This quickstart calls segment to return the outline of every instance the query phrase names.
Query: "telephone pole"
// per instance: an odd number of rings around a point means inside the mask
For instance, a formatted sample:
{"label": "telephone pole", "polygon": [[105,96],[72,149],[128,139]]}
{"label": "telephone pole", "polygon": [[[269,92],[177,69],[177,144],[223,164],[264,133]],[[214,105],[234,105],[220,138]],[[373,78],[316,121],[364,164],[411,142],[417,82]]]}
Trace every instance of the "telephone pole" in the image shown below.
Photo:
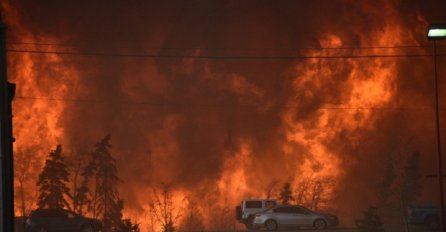
{"label": "telephone pole", "polygon": [[15,84],[8,83],[7,79],[6,42],[6,28],[0,13],[0,158],[1,180],[1,190],[0,209],[1,213],[0,226],[0,231],[14,231],[14,187],[13,180],[14,182],[13,161],[13,143],[14,139],[12,133],[12,111],[11,102],[15,93]]}

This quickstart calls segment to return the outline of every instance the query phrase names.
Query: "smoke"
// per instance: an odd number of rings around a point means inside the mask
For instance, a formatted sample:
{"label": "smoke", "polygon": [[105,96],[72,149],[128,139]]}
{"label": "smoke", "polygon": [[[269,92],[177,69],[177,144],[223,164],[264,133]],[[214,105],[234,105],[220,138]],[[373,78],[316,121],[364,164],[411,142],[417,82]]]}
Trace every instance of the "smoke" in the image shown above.
{"label": "smoke", "polygon": [[[152,187],[166,181],[178,192],[202,203],[203,212],[212,212],[210,205],[230,209],[244,197],[264,197],[271,183],[289,181],[297,184],[304,176],[335,178],[336,202],[329,204],[349,225],[362,206],[373,204],[386,157],[402,151],[421,151],[423,172],[434,170],[435,143],[432,104],[431,57],[395,58],[321,59],[233,59],[161,58],[106,56],[9,53],[9,79],[17,84],[18,96],[42,98],[38,99],[17,98],[14,103],[16,148],[17,153],[27,153],[42,163],[51,148],[60,142],[72,154],[87,150],[108,132],[112,135],[113,150],[123,182],[121,189],[127,214],[142,220]],[[8,45],[15,48],[118,54],[154,54],[180,56],[238,57],[242,56],[259,57],[320,56],[417,53],[428,52],[429,48],[403,48],[344,50],[316,49],[331,47],[365,47],[409,45],[426,45],[425,33],[427,22],[444,21],[444,2],[436,1],[428,4],[415,1],[319,1],[138,1],[124,4],[120,1],[13,1],[2,3],[10,42],[30,42],[61,45]],[[433,199],[431,185],[426,180],[425,199]],[[32,171],[38,174],[40,166],[36,164]],[[29,189],[35,187],[30,180]],[[438,75],[445,74],[442,68]]]}

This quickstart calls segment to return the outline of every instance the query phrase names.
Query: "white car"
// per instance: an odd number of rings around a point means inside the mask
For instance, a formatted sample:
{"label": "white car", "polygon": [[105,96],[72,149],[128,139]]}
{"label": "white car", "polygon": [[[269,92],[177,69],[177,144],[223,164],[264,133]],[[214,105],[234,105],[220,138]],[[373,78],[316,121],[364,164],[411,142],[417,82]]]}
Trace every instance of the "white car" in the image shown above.
{"label": "white car", "polygon": [[270,199],[246,199],[242,201],[240,205],[236,207],[236,218],[237,220],[245,225],[247,229],[253,229],[253,223],[256,213],[259,213],[271,208],[275,207],[277,204],[276,200]]}
{"label": "white car", "polygon": [[314,212],[302,206],[293,205],[284,205],[282,206],[277,206],[271,209],[268,209],[263,212],[256,214],[254,219],[253,226],[254,229],[260,229],[264,228],[268,230],[276,230],[279,228],[306,227],[312,227],[318,229],[324,229],[330,227],[337,226],[339,222],[337,216],[332,214],[320,213]]}

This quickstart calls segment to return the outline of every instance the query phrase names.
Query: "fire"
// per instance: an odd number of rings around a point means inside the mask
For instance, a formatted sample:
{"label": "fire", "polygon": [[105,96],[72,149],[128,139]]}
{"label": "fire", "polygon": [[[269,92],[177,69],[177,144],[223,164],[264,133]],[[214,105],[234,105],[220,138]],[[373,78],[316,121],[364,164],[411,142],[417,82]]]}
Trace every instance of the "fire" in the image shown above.
{"label": "fire", "polygon": [[[162,182],[169,185],[178,228],[185,225],[191,208],[195,209],[204,229],[224,229],[240,227],[234,220],[234,207],[244,198],[277,197],[283,183],[290,182],[294,191],[306,194],[311,183],[325,183],[323,195],[327,200],[311,207],[330,210],[350,215],[359,209],[348,206],[340,209],[335,200],[352,178],[354,169],[365,165],[359,163],[362,154],[356,154],[370,134],[374,133],[380,120],[388,116],[397,104],[402,63],[399,59],[355,56],[396,54],[395,50],[379,48],[399,44],[418,44],[415,33],[405,26],[397,7],[399,1],[387,1],[378,9],[365,2],[345,1],[369,18],[387,18],[385,23],[370,21],[374,26],[365,33],[358,27],[325,30],[327,33],[314,33],[311,38],[321,49],[291,51],[297,57],[305,55],[306,59],[284,60],[252,59],[150,59],[130,57],[88,57],[56,54],[9,53],[9,79],[18,85],[17,98],[13,101],[16,169],[16,212],[19,216],[35,207],[36,180],[49,151],[61,143],[69,158],[79,150],[89,150],[88,144],[94,144],[102,133],[111,133],[113,148],[122,182],[119,192],[124,201],[124,216],[140,223],[144,231],[159,231],[161,224],[150,217],[150,203],[154,198],[154,189],[160,192]],[[73,35],[49,35],[37,32],[24,17],[20,6],[4,0],[1,4],[9,27],[10,37],[19,42],[49,41],[62,44],[82,36],[91,39],[88,30],[72,31]],[[163,39],[165,49],[156,49],[160,54],[172,52],[170,40],[176,41],[185,20],[178,21],[179,26],[158,29],[166,34],[154,36],[137,32],[135,38],[141,36],[140,47],[154,37]],[[26,50],[59,50],[77,52],[77,47],[64,48],[34,44],[16,45],[10,43],[8,47]],[[215,28],[227,46],[244,38],[233,38],[226,34],[229,30],[224,22]],[[204,46],[192,44],[192,54],[211,57],[215,51]],[[272,23],[264,30],[287,34],[294,41],[294,32],[280,32],[281,26]],[[301,40],[292,46],[303,47],[307,41]],[[237,30],[244,31],[246,25],[236,23]],[[260,39],[249,43],[254,47],[262,43]],[[251,16],[242,14],[240,18],[249,21]],[[424,21],[423,16],[417,15],[417,21]],[[20,189],[19,182],[24,185],[26,192]],[[269,70],[278,71],[270,75]],[[20,182],[22,176],[29,177]]]}
{"label": "fire", "polygon": [[251,192],[250,187],[248,181],[247,172],[250,165],[253,162],[252,159],[251,149],[249,143],[245,142],[244,144],[242,141],[238,152],[232,156],[228,155],[223,166],[223,172],[220,179],[217,183],[219,193],[222,199],[226,204],[235,205],[240,201],[241,197]]}

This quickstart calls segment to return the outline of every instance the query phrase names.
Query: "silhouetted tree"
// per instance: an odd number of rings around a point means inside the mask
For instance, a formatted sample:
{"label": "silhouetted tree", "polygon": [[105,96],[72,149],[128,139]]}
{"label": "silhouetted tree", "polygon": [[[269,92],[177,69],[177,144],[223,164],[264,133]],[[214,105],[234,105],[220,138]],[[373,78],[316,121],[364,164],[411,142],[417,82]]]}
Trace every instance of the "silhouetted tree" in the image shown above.
{"label": "silhouetted tree", "polygon": [[292,194],[291,186],[289,182],[286,182],[283,187],[281,191],[279,197],[279,201],[280,199],[283,205],[287,205],[290,204],[291,201],[294,201],[294,198]]}
{"label": "silhouetted tree", "polygon": [[[86,155],[89,153],[83,152],[75,152],[74,155],[71,155],[69,160],[68,160],[67,164],[72,175],[72,186],[73,192],[72,207],[73,211],[80,215],[84,215],[85,207],[89,204],[90,200],[88,194],[89,193],[88,184],[90,178],[92,174],[85,176],[85,172],[89,170],[87,166],[90,164],[88,158],[92,158]],[[90,173],[92,172],[90,168]]]}
{"label": "silhouetted tree", "polygon": [[379,188],[378,197],[379,203],[382,207],[388,205],[389,201],[390,200],[391,200],[393,190],[392,192],[393,185],[396,180],[396,174],[394,168],[393,162],[389,159],[387,162],[386,167],[383,174],[383,178]]}
{"label": "silhouetted tree", "polygon": [[[94,193],[91,207],[94,215],[101,219],[103,223],[103,231],[105,232],[117,230],[121,226],[122,218],[123,201],[120,199],[117,187],[120,180],[118,177],[117,168],[115,164],[115,160],[112,156],[110,151],[112,147],[110,143],[110,135],[108,135],[95,145],[95,149],[92,153],[92,159],[90,164],[86,168],[83,174],[84,176],[84,181],[88,181],[90,175],[94,175]],[[83,194],[83,191],[88,191],[86,189],[82,189],[78,192]],[[86,184],[81,186],[81,188],[88,185]]]}
{"label": "silhouetted tree", "polygon": [[217,212],[215,225],[218,230],[225,230],[223,231],[231,230],[235,222],[234,221],[235,216],[232,214],[230,213],[234,212],[227,207],[221,207]]}
{"label": "silhouetted tree", "polygon": [[274,188],[275,188],[279,181],[277,180],[273,180],[273,182],[272,180],[268,186],[267,186],[265,190],[266,196],[267,200],[268,199],[272,197]]}
{"label": "silhouetted tree", "polygon": [[312,182],[310,178],[303,178],[297,185],[295,199],[296,204],[303,205],[308,207],[310,205],[309,202],[309,191],[311,188],[311,186]]}
{"label": "silhouetted tree", "polygon": [[369,206],[364,212],[363,210],[363,217],[364,218],[355,220],[356,225],[361,231],[366,232],[384,232],[383,225],[379,216],[377,213],[377,208],[373,206]]}
{"label": "silhouetted tree", "polygon": [[309,206],[311,210],[318,210],[321,206],[332,198],[334,193],[329,190],[334,188],[335,182],[332,178],[328,177],[323,177],[325,178],[318,178],[313,180],[312,183],[311,202]]}
{"label": "silhouetted tree", "polygon": [[188,200],[187,209],[184,220],[182,220],[182,224],[180,227],[182,231],[200,231],[204,229],[204,225],[203,223],[204,219],[202,213],[198,207],[196,202],[191,200]]}
{"label": "silhouetted tree", "polygon": [[333,178],[326,176],[328,177],[307,177],[302,179],[297,185],[295,199],[296,204],[303,205],[313,210],[317,210],[325,206],[329,205],[329,202],[333,200],[335,194],[333,190],[335,186],[335,182]]}
{"label": "silhouetted tree", "polygon": [[63,153],[61,145],[57,145],[56,149],[50,152],[49,157],[46,161],[45,165],[43,170],[39,176],[37,186],[39,186],[39,190],[38,205],[39,208],[59,208],[70,207],[65,197],[71,197],[67,185],[69,174],[64,163]]}
{"label": "silhouetted tree", "polygon": [[94,216],[97,216],[94,211],[92,195],[90,189],[90,181],[95,174],[97,170],[97,161],[93,152],[90,157],[90,161],[83,168],[81,173],[82,181],[80,185],[76,189],[73,197],[73,201],[74,209],[78,214],[83,215],[85,206],[90,211],[92,211]]}
{"label": "silhouetted tree", "polygon": [[22,149],[18,149],[14,154],[14,164],[15,188],[16,188],[14,192],[15,198],[19,204],[20,211],[22,216],[26,216],[30,213],[33,206],[37,201],[39,193],[34,191],[28,191],[27,186],[32,183],[33,179],[32,177],[37,175],[39,175],[35,173],[36,166],[40,166],[38,165],[39,159],[30,159],[29,156],[34,149],[37,149],[33,146]]}
{"label": "silhouetted tree", "polygon": [[123,219],[121,225],[117,231],[122,232],[140,232],[139,223],[134,223],[129,219]]}
{"label": "silhouetted tree", "polygon": [[173,197],[171,191],[171,190],[167,184],[162,184],[162,188],[160,193],[155,189],[153,189],[153,195],[150,204],[149,203],[150,208],[150,212],[158,223],[160,223],[163,232],[172,232],[176,231],[175,225],[177,221],[181,216],[182,210],[181,206],[175,206],[173,201]]}

